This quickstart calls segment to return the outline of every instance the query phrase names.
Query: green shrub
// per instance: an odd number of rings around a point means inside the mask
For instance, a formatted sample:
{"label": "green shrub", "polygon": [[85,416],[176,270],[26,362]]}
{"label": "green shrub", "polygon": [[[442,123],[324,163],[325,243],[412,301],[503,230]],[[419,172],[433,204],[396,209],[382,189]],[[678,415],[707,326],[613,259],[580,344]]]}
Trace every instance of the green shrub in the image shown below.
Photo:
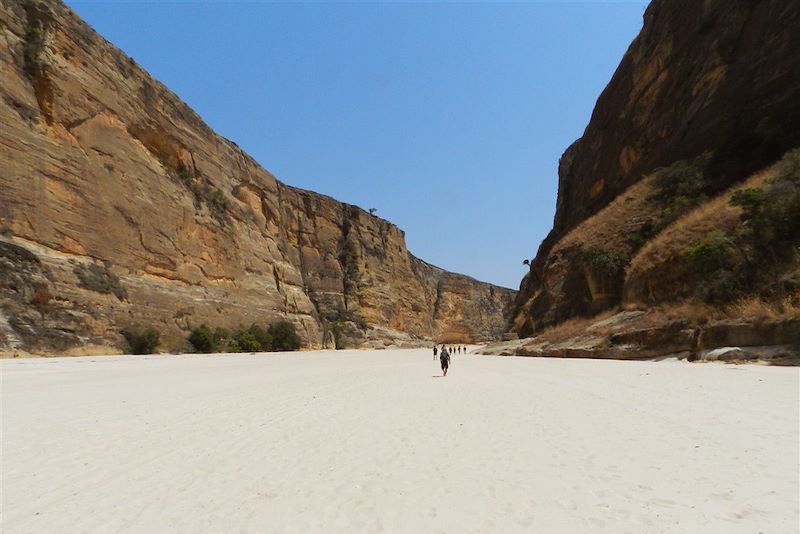
{"label": "green shrub", "polygon": [[302,345],[302,341],[296,331],[295,325],[287,321],[279,321],[270,325],[267,331],[271,337],[272,341],[272,350],[277,351],[291,351],[298,350]]}
{"label": "green shrub", "polygon": [[655,192],[650,198],[651,202],[655,202],[661,209],[659,216],[653,224],[656,231],[662,229],[682,215],[707,200],[707,190],[710,184],[704,172],[711,159],[711,152],[706,152],[691,160],[683,160],[677,161],[667,167],[656,169],[653,173],[653,185]]}
{"label": "green shrub", "polygon": [[227,199],[222,191],[214,187],[207,184],[198,185],[194,184],[193,189],[196,199],[206,204],[212,216],[221,223],[226,222],[227,212],[229,205]]}
{"label": "green shrub", "polygon": [[131,325],[120,330],[120,334],[124,337],[132,354],[152,354],[160,342],[160,336],[159,332],[152,328],[143,328],[137,325]]}
{"label": "green shrub", "polygon": [[752,286],[750,261],[737,245],[735,239],[718,230],[713,230],[701,241],[695,242],[684,250],[683,256],[693,274],[694,294],[702,300],[712,303],[720,303],[729,302],[740,296],[744,290]]}
{"label": "green shrub", "polygon": [[764,202],[767,197],[766,192],[759,188],[748,188],[735,191],[731,197],[729,203],[733,206],[737,206],[742,208],[742,212],[741,216],[742,220],[746,222],[755,218],[759,217],[763,210]]}
{"label": "green shrub", "polygon": [[213,339],[217,347],[223,346],[227,341],[231,339],[231,331],[223,327],[216,327],[213,332]]}
{"label": "green shrub", "polygon": [[702,241],[694,243],[684,251],[683,255],[689,264],[692,271],[701,275],[707,275],[728,267],[734,250],[734,246],[732,241],[725,233],[715,230],[708,233],[707,237]]}
{"label": "green shrub", "polygon": [[256,352],[261,350],[261,345],[251,330],[247,328],[240,328],[233,334],[233,342],[237,347],[239,352]]}
{"label": "green shrub", "polygon": [[273,342],[271,334],[265,329],[253,323],[248,329],[250,333],[257,342],[259,346],[261,351],[268,351],[272,349]]}
{"label": "green shrub", "polygon": [[86,289],[105,294],[114,294],[121,302],[127,298],[127,292],[116,275],[109,270],[109,264],[105,263],[94,263],[86,265],[80,265],[75,267],[73,271],[78,278],[78,285]]}
{"label": "green shrub", "polygon": [[216,351],[218,347],[218,342],[215,338],[214,333],[207,325],[203,324],[192,328],[188,337],[189,342],[197,352],[206,353],[211,353]]}
{"label": "green shrub", "polygon": [[596,273],[611,277],[619,275],[623,270],[629,259],[623,254],[614,250],[609,250],[598,247],[587,247],[582,250],[582,256],[586,266]]}
{"label": "green shrub", "polygon": [[252,324],[248,327],[240,326],[231,333],[224,329],[217,329],[217,331],[223,331],[228,334],[223,338],[221,338],[220,343],[227,343],[227,352],[248,352],[269,351],[272,347],[272,339],[268,331],[255,324]]}
{"label": "green shrub", "polygon": [[32,76],[42,67],[42,61],[41,57],[45,47],[45,33],[40,23],[28,27],[25,37],[23,52],[24,69],[26,73]]}
{"label": "green shrub", "polygon": [[742,208],[741,218],[746,226],[740,240],[752,251],[755,261],[771,266],[774,270],[781,261],[791,258],[800,242],[800,150],[795,150],[786,154],[774,167],[776,174],[775,178],[769,181],[764,188],[749,188],[736,191],[730,199],[730,204]]}
{"label": "green shrub", "polygon": [[213,330],[206,325],[202,324],[191,329],[188,340],[196,351],[207,353],[222,351],[232,353],[236,352],[281,351],[288,351],[300,349],[302,342],[293,324],[286,321],[278,321],[266,329],[252,323],[249,327],[240,326],[232,331],[222,327],[218,327]]}
{"label": "green shrub", "polygon": [[641,248],[648,241],[656,235],[657,231],[656,226],[653,221],[647,221],[643,223],[630,234],[628,238],[628,242],[634,250]]}

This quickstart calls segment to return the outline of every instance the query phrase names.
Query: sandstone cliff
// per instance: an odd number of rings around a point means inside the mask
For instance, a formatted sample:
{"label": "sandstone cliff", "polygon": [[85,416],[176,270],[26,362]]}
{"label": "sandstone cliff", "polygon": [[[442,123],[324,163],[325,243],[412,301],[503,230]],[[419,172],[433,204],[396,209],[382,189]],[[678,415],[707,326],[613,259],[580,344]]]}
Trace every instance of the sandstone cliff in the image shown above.
{"label": "sandstone cliff", "polygon": [[[795,318],[800,307],[799,227],[796,214],[800,209],[800,152],[792,152],[800,143],[800,3],[781,0],[746,1],[712,0],[654,0],[645,12],[643,30],[630,46],[607,87],[600,96],[584,135],[567,149],[560,160],[557,210],[552,231],[541,245],[517,296],[511,329],[524,338],[575,317],[589,317],[610,309],[655,310],[665,333],[686,330],[694,333],[675,350],[698,349],[698,329],[707,321],[756,320],[766,314],[776,321]],[[670,309],[688,304],[704,311],[699,323],[672,325]],[[749,344],[769,344],[793,339],[795,333],[775,337],[772,330],[754,328]],[[752,316],[730,310],[751,298]],[[613,343],[604,336],[600,352],[613,353]],[[639,350],[658,342],[642,338]],[[655,328],[656,319],[643,327]],[[727,342],[723,334],[715,343]]]}
{"label": "sandstone cliff", "polygon": [[32,351],[107,350],[123,346],[118,330],[129,324],[152,325],[161,331],[166,349],[182,349],[188,327],[202,322],[227,327],[284,318],[296,324],[308,347],[324,344],[328,323],[339,322],[348,346],[419,342],[421,338],[460,342],[489,339],[503,332],[515,292],[450,273],[419,260],[407,251],[403,232],[386,221],[328,197],[284,185],[231,142],[217,135],[182,101],[79,19],[71,10],[59,2],[27,2],[12,0],[0,4],[0,231],[0,348],[20,347]]}

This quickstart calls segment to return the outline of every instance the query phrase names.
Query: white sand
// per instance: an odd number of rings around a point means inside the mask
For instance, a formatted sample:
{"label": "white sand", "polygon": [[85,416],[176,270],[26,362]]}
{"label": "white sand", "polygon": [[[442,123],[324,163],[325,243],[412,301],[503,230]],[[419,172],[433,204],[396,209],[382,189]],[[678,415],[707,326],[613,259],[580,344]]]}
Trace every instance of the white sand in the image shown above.
{"label": "white sand", "polygon": [[798,369],[755,366],[455,356],[451,375],[443,379],[427,350],[215,356],[93,357],[2,361],[2,533],[60,532],[350,532],[735,533],[792,533],[798,530]]}

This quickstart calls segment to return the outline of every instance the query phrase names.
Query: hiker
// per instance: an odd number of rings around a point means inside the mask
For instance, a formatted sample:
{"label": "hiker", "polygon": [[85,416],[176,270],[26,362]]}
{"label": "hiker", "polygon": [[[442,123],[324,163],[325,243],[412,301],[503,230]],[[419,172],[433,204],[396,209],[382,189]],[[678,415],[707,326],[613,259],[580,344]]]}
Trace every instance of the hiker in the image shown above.
{"label": "hiker", "polygon": [[438,353],[438,349],[436,345],[434,343],[433,350],[433,356],[434,362],[436,358]]}
{"label": "hiker", "polygon": [[440,359],[441,367],[443,372],[443,376],[446,376],[449,367],[450,361],[450,355],[446,348],[444,347],[440,353]]}

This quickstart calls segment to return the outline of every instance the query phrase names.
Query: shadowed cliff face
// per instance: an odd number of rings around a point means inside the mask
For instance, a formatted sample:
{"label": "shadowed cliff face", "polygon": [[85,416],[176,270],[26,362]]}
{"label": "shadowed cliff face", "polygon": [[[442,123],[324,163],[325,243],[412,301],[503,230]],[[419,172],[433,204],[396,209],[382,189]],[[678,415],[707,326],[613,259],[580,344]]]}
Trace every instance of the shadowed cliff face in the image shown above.
{"label": "shadowed cliff face", "polygon": [[[800,146],[800,17],[800,3],[781,0],[746,1],[742,0],[654,0],[645,12],[643,29],[629,48],[606,89],[601,93],[584,135],[566,150],[560,161],[558,200],[553,230],[541,245],[517,296],[512,328],[523,337],[572,316],[592,314],[619,303],[624,296],[637,300],[645,296],[627,290],[624,264],[663,228],[645,228],[650,213],[668,209],[665,203],[643,201],[655,193],[641,185],[656,169],[692,162],[703,182],[692,193],[709,199],[778,160],[790,149]],[[681,291],[670,286],[659,292],[666,299],[677,298]],[[626,193],[633,204],[609,208]],[[616,250],[587,249],[608,244]],[[673,272],[671,264],[660,265],[663,272]],[[593,263],[611,268],[590,268]]]}
{"label": "shadowed cliff face", "polygon": [[0,345],[43,351],[72,349],[105,351],[123,344],[117,330],[131,323],[151,325],[160,330],[167,349],[182,348],[187,327],[204,322],[219,327],[287,319],[295,323],[309,347],[322,345],[332,322],[341,324],[347,346],[415,343],[417,339],[447,337],[454,341],[471,341],[498,336],[504,329],[514,292],[432,267],[407,252],[403,232],[388,222],[325,196],[283,185],[233,143],[215,134],[188,106],[92,30],[62,3],[9,1],[0,5],[0,67],[3,71],[0,110]]}

